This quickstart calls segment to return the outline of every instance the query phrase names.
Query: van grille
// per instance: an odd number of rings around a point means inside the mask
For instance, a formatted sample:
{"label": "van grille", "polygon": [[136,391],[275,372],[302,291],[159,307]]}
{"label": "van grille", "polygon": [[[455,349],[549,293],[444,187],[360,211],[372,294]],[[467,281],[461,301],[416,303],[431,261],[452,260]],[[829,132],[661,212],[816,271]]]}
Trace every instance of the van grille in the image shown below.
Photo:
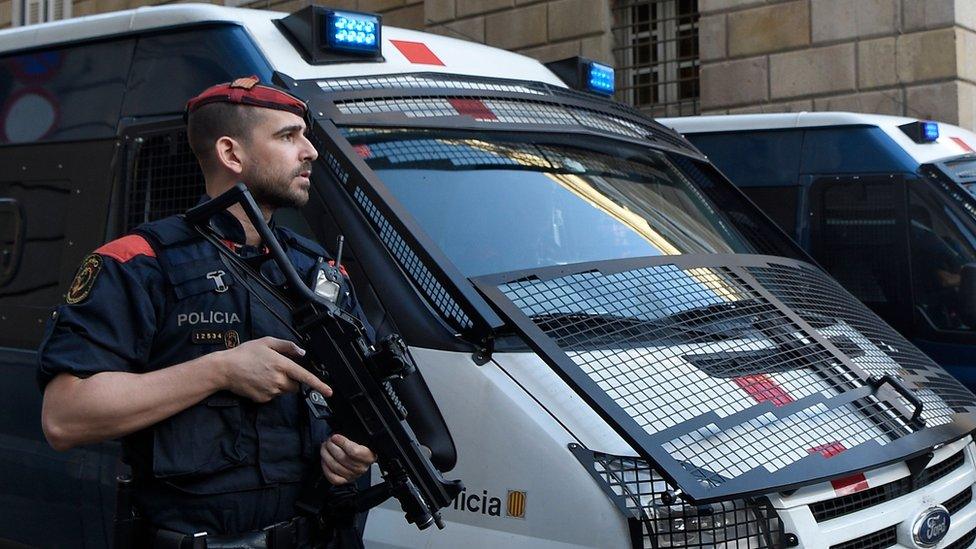
{"label": "van grille", "polygon": [[[822,522],[845,515],[898,498],[913,491],[911,479],[906,477],[887,484],[856,493],[811,504],[810,509],[817,522]],[[947,459],[924,470],[919,476],[914,489],[918,489],[928,485],[944,477],[961,466],[964,462],[964,452],[960,451]]]}
{"label": "van grille", "polygon": [[893,546],[897,543],[897,525],[895,525],[852,540],[831,546],[831,549],[882,549]]}
{"label": "van grille", "polygon": [[973,496],[971,487],[967,487],[965,490],[943,503],[943,505],[948,511],[950,515],[954,514],[972,502]]}
{"label": "van grille", "polygon": [[944,549],[966,549],[970,547],[976,539],[976,529],[973,529],[956,541],[946,546]]}

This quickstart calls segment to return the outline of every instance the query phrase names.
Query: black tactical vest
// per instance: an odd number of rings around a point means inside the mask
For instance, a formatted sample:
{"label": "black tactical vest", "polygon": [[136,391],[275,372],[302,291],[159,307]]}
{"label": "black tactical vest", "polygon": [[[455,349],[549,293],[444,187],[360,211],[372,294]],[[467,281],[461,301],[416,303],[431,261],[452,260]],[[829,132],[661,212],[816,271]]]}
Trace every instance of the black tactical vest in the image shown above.
{"label": "black tactical vest", "polygon": [[[227,391],[222,391],[134,436],[127,443],[127,454],[136,476],[150,482],[162,482],[178,490],[194,494],[219,494],[303,480],[312,465],[318,464],[317,447],[329,432],[321,421],[310,422],[305,406],[298,394],[284,394],[263,405]],[[178,216],[140,226],[136,232],[146,237],[154,249],[166,283],[165,309],[158,316],[147,371],[156,370],[236,346],[242,342],[267,336],[295,341],[295,335],[268,309],[269,305],[282,320],[290,321],[290,311],[258,284],[249,280],[250,291],[222,260],[215,246],[201,237]],[[327,257],[325,251],[314,242],[279,227],[275,232],[301,277],[308,279],[318,257]],[[261,274],[274,285],[281,285],[285,278],[270,259],[261,265]]]}

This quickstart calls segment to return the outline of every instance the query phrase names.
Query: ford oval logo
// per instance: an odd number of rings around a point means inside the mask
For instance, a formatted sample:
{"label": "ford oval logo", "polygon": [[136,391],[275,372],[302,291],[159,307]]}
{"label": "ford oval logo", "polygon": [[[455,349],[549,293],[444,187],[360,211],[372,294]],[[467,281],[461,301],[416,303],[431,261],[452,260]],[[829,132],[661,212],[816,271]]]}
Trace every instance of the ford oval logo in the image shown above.
{"label": "ford oval logo", "polygon": [[913,535],[914,541],[918,547],[925,548],[930,548],[935,546],[947,535],[950,524],[950,514],[945,507],[937,506],[926,510],[916,518],[913,528]]}

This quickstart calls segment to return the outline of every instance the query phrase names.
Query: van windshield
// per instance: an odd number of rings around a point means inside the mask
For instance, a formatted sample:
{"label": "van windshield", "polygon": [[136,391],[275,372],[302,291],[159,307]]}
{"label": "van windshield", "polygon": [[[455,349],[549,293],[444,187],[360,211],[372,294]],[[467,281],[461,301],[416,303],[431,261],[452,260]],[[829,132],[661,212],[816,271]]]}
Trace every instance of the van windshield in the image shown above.
{"label": "van windshield", "polygon": [[[677,167],[678,161],[661,152],[617,142],[574,140],[572,144],[545,142],[520,136],[508,138],[454,132],[369,130],[345,130],[350,142],[395,196],[466,277],[556,265],[638,257],[688,254],[771,253],[736,225],[736,220],[716,208],[704,189]],[[760,241],[784,239],[769,223],[772,233]]]}
{"label": "van windshield", "polygon": [[963,266],[976,262],[976,201],[953,182],[942,179],[927,179],[909,186],[910,239],[913,283],[916,309],[932,326],[941,330],[970,332],[976,330],[976,319],[968,318],[963,287]]}

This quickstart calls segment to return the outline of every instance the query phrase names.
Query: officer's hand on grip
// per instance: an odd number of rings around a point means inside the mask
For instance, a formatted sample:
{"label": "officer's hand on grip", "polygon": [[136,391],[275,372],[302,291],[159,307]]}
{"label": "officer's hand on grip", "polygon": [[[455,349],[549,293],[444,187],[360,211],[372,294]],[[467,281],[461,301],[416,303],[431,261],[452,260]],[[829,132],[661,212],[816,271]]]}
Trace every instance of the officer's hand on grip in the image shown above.
{"label": "officer's hand on grip", "polygon": [[293,342],[268,336],[243,343],[230,350],[220,351],[226,389],[259,403],[265,403],[286,392],[296,392],[301,382],[329,397],[332,393],[331,388],[308,371],[297,364],[290,357],[300,358],[306,352]]}
{"label": "officer's hand on grip", "polygon": [[323,442],[320,448],[321,466],[326,479],[334,485],[339,485],[354,481],[368,470],[370,465],[376,461],[376,455],[367,447],[359,444],[339,434],[334,434],[327,441]]}

